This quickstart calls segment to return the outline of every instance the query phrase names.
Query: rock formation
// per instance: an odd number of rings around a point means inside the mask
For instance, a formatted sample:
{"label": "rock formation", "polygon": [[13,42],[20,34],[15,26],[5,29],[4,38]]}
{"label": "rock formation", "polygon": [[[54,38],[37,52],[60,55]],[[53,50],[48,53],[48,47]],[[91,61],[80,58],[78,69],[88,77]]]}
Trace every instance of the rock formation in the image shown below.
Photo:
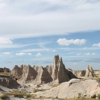
{"label": "rock formation", "polygon": [[93,69],[89,64],[87,68],[86,69],[86,70],[81,71],[78,76],[81,77],[87,77],[85,78],[90,77],[94,77],[95,76],[94,73]]}
{"label": "rock formation", "polygon": [[10,69],[5,67],[4,68],[0,68],[0,72],[10,72]]}
{"label": "rock formation", "polygon": [[19,66],[18,68],[18,65],[15,65],[15,66],[11,72],[11,75],[13,78],[20,79],[22,74],[22,70]]}
{"label": "rock formation", "polygon": [[16,82],[17,81],[12,78],[8,76],[5,76],[1,77],[0,75],[0,85],[5,86],[3,87],[14,88],[18,86],[20,85]]}
{"label": "rock formation", "polygon": [[[80,96],[82,98],[95,98],[97,94],[98,95],[100,92],[100,83],[95,80],[90,80],[92,79],[87,80],[83,80],[85,81],[78,79],[72,79],[68,82],[66,82],[62,83],[54,88],[49,89],[45,91],[39,92],[37,92],[37,96],[40,97],[42,96],[48,98],[48,97],[55,98],[57,97],[61,99],[67,98],[67,99],[71,98],[72,100],[75,100],[73,99],[72,98],[78,98]],[[80,93],[81,95],[78,94]]]}
{"label": "rock formation", "polygon": [[86,73],[85,77],[94,77],[94,72],[92,67],[88,65],[88,67],[86,69]]}
{"label": "rock formation", "polygon": [[54,60],[54,62],[51,68],[52,68],[52,74],[51,75],[54,82],[55,80],[59,83],[64,82],[69,80],[69,78],[67,74],[66,73],[65,65],[64,65],[61,57],[59,60],[59,55],[55,55]]}
{"label": "rock formation", "polygon": [[43,68],[42,66],[38,68],[37,73],[38,73],[36,79],[34,80],[38,83],[47,83],[52,81],[52,79],[49,73],[46,68]]}
{"label": "rock formation", "polygon": [[84,77],[86,74],[86,70],[82,70],[79,74],[78,76],[80,77]]}
{"label": "rock formation", "polygon": [[51,82],[60,83],[67,81],[73,78],[77,78],[76,77],[71,71],[69,71],[66,69],[64,64],[63,63],[62,58],[59,58],[59,55],[55,55],[53,64],[50,66],[46,66],[45,68],[41,66],[42,67],[35,66],[35,64],[32,68],[30,65],[26,66],[27,65],[22,65],[19,67],[18,68],[17,64],[11,72],[11,76],[23,82],[26,82],[33,81],[33,83],[39,84]]}

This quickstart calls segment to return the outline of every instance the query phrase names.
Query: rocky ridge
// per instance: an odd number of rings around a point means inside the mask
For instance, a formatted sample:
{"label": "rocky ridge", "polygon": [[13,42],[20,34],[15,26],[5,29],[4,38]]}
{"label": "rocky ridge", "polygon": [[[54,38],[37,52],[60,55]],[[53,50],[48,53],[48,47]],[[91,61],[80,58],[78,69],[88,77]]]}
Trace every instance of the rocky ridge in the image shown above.
{"label": "rocky ridge", "polygon": [[83,70],[79,73],[78,77],[83,77],[88,78],[95,77],[94,71],[92,67],[89,65],[88,66],[86,69],[87,70]]}
{"label": "rocky ridge", "polygon": [[49,83],[47,82],[61,83],[67,81],[68,81],[73,78],[76,78],[76,76],[70,71],[66,69],[64,64],[63,63],[62,58],[59,58],[59,55],[55,55],[54,57],[54,61],[52,65],[48,66],[45,67],[45,68],[41,66],[40,67],[36,66],[31,67],[30,65],[26,66],[28,65],[21,65],[19,68],[18,65],[15,65],[15,66],[11,72],[11,77],[12,77],[23,83],[26,83],[32,81],[36,84]]}

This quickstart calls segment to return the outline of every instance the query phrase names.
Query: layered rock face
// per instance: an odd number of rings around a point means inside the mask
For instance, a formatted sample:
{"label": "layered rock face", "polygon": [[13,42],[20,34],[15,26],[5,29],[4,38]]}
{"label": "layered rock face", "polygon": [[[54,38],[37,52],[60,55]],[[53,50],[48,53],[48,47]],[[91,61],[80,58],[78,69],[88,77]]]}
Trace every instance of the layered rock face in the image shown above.
{"label": "layered rock face", "polygon": [[0,68],[0,72],[10,72],[10,69],[5,67],[4,68]]}
{"label": "layered rock face", "polygon": [[94,71],[92,67],[88,65],[87,69],[86,67],[86,72],[85,77],[94,77]]}
{"label": "layered rock face", "polygon": [[81,77],[87,77],[85,78],[90,77],[94,77],[95,76],[93,68],[89,65],[88,66],[86,69],[86,70],[81,71],[78,76]]}
{"label": "layered rock face", "polygon": [[1,77],[0,75],[0,85],[5,86],[3,87],[14,88],[18,86],[20,85],[16,82],[17,81],[12,78],[8,76]]}
{"label": "layered rock face", "polygon": [[40,67],[34,65],[32,68],[30,65],[26,66],[27,65],[22,65],[19,67],[18,68],[17,64],[11,72],[11,76],[23,82],[27,82],[32,81],[37,84],[48,83],[48,82],[52,82],[56,81],[54,82],[59,83],[67,81],[73,78],[77,78],[76,77],[71,71],[69,71],[66,69],[64,64],[63,63],[62,58],[59,58],[59,55],[55,55],[53,64],[50,66],[46,66],[44,69],[42,66]]}

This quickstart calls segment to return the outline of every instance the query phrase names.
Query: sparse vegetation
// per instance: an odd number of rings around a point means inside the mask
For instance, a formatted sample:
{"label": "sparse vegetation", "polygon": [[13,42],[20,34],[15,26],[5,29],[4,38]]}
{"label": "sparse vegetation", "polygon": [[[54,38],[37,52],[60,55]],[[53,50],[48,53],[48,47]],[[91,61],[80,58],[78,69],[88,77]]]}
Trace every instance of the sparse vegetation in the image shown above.
{"label": "sparse vegetation", "polygon": [[78,98],[81,98],[81,93],[78,93]]}
{"label": "sparse vegetation", "polygon": [[0,76],[10,76],[10,72],[0,72]]}
{"label": "sparse vegetation", "polygon": [[100,94],[98,94],[98,100],[100,100]]}
{"label": "sparse vegetation", "polygon": [[26,92],[22,92],[17,90],[12,90],[14,91],[4,92],[3,91],[3,95],[0,96],[1,100],[2,99],[8,98],[10,95],[14,95],[16,97],[20,97],[28,99],[31,98],[35,98],[36,96],[37,95],[32,95]]}
{"label": "sparse vegetation", "polygon": [[45,91],[47,89],[34,89],[34,92]]}
{"label": "sparse vegetation", "polygon": [[97,99],[87,98],[75,98],[77,99],[73,98],[75,99],[62,99],[65,100],[95,100]]}

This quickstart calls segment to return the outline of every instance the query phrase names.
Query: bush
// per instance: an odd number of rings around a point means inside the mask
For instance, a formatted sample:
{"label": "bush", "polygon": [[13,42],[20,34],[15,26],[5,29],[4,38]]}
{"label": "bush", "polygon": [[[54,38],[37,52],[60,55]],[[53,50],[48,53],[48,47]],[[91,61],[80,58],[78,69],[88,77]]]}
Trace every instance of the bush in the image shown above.
{"label": "bush", "polygon": [[98,94],[98,100],[100,100],[100,94]]}

